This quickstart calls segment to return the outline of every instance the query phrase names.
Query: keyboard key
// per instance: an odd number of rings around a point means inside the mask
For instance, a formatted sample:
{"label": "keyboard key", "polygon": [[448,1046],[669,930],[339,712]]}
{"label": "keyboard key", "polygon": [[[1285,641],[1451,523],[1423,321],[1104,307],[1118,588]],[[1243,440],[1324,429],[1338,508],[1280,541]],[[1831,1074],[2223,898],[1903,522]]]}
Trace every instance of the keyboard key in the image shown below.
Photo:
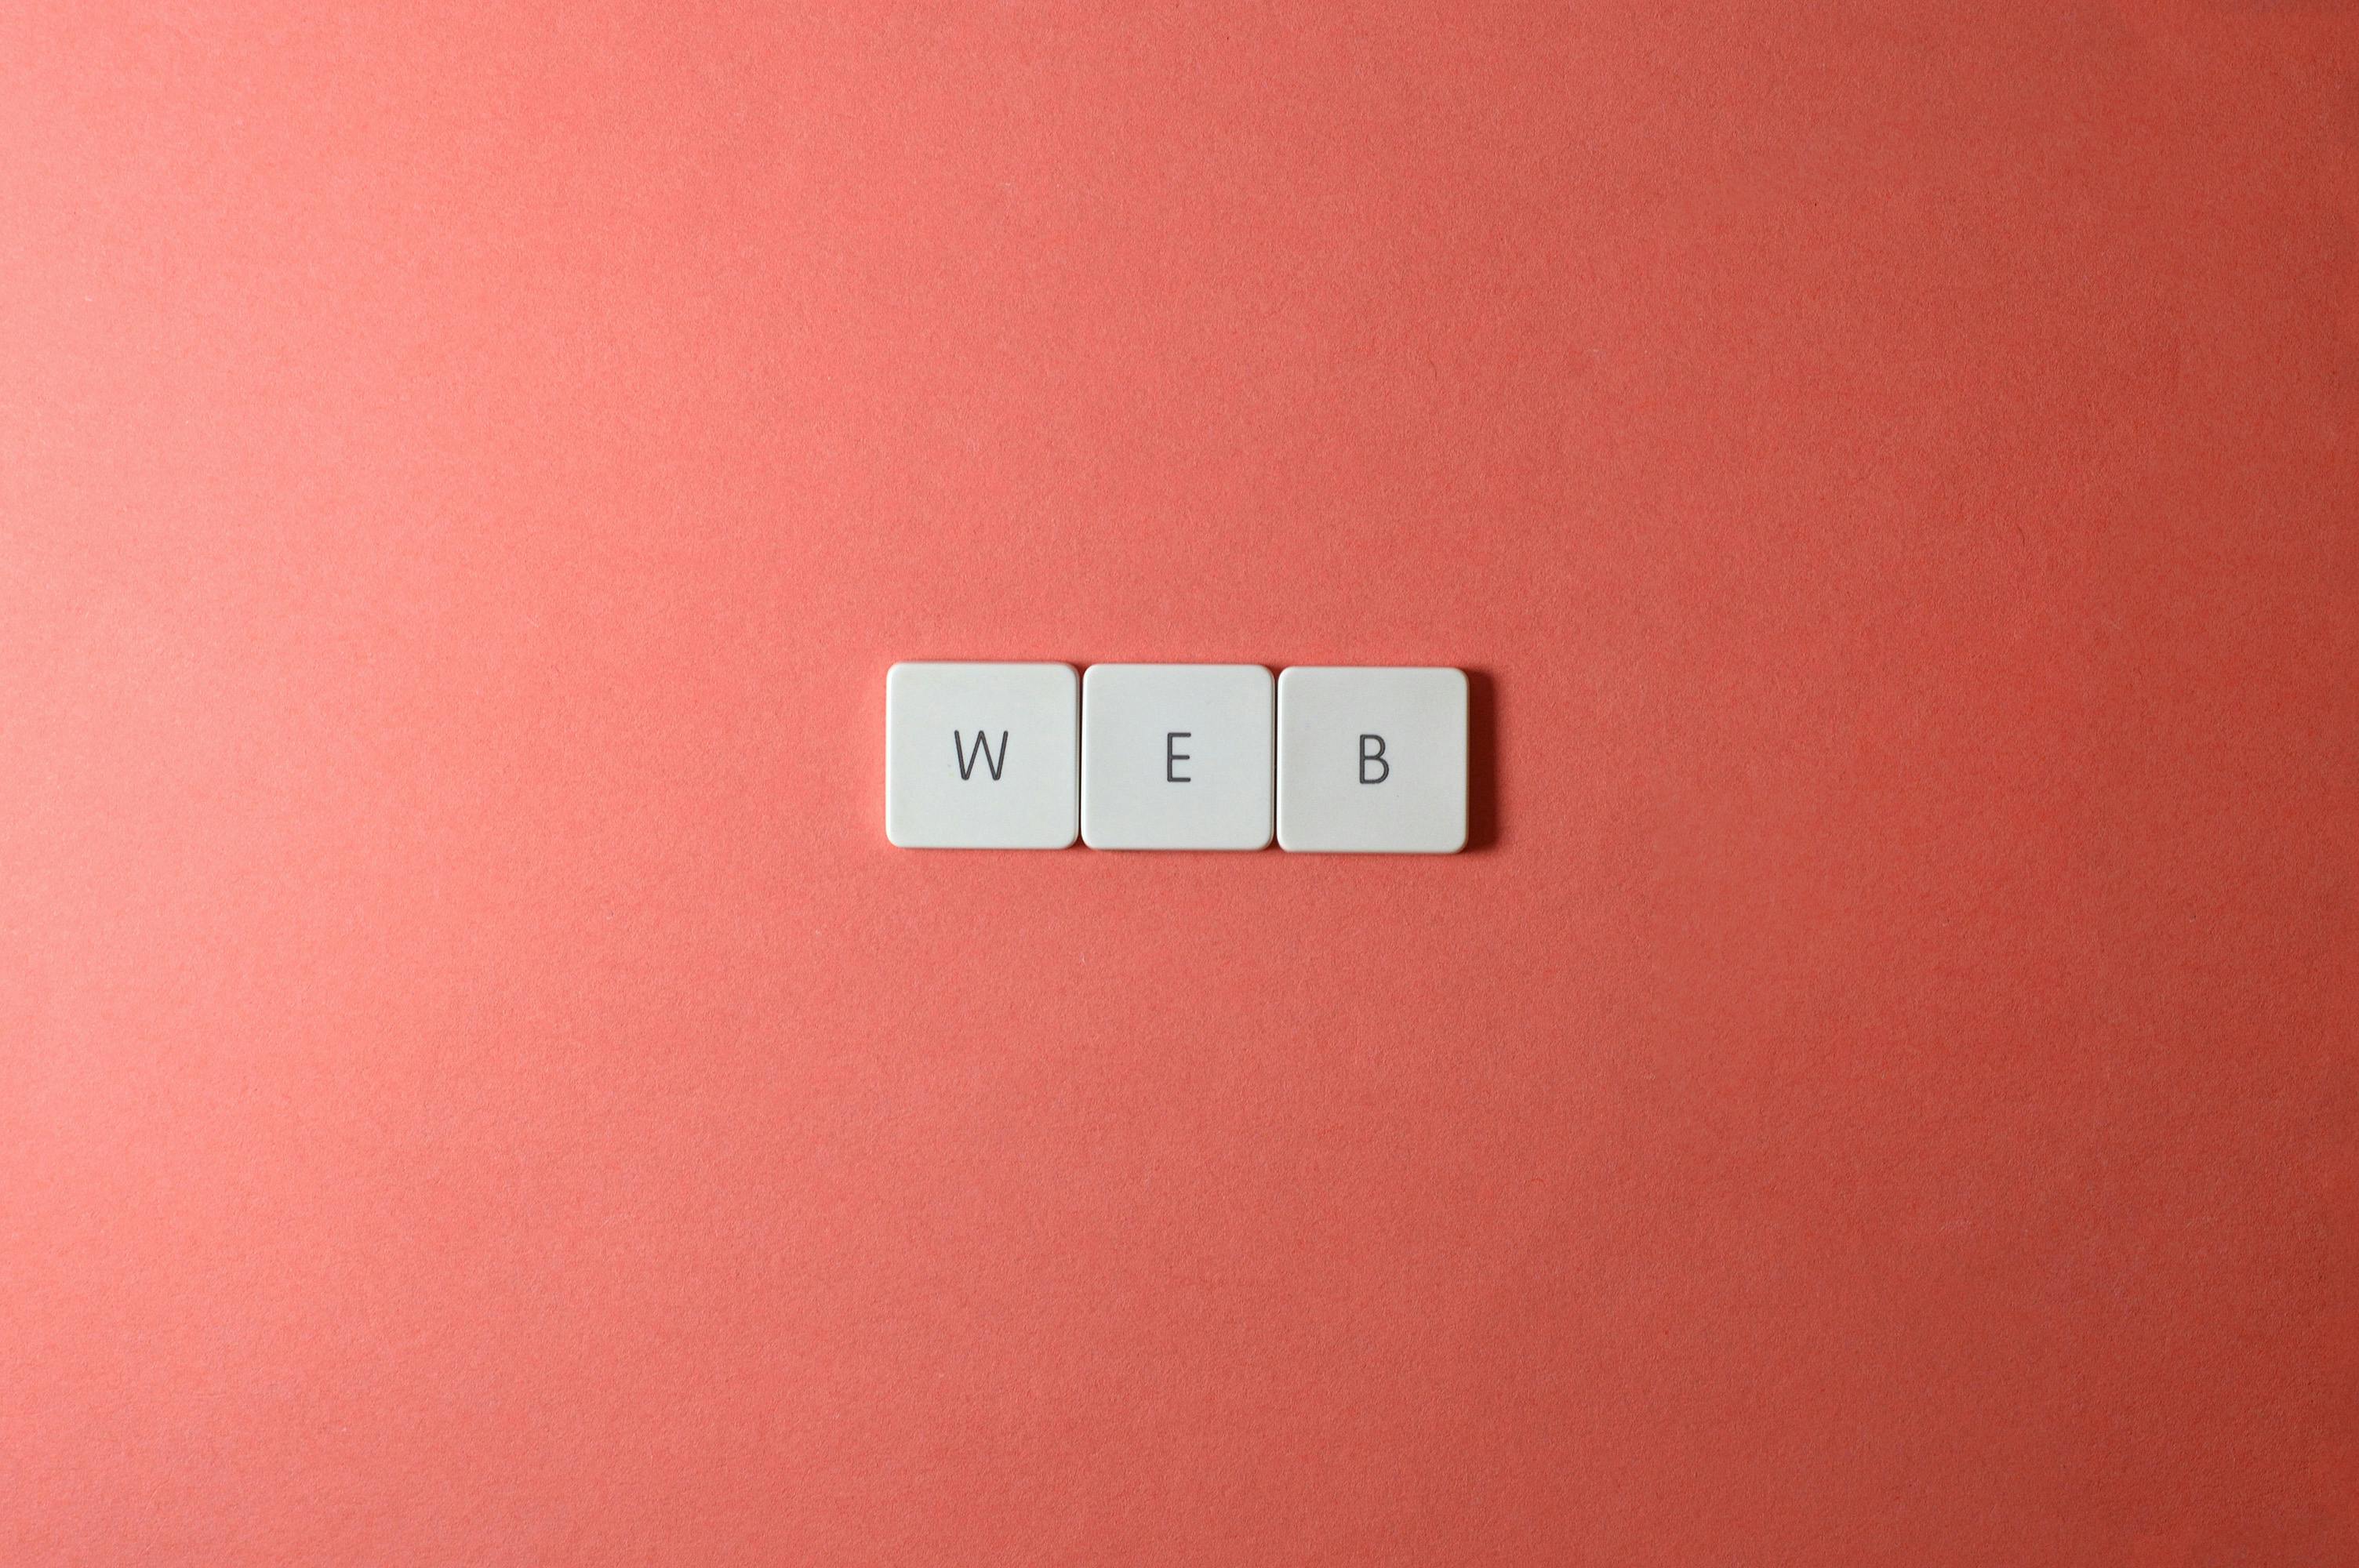
{"label": "keyboard key", "polygon": [[886,835],[891,843],[903,848],[1056,849],[1071,845],[1078,831],[1079,678],[1065,663],[896,663],[887,675]]}
{"label": "keyboard key", "polygon": [[1274,682],[1268,670],[1257,665],[1091,665],[1083,677],[1082,838],[1091,847],[1104,849],[1261,849],[1271,841],[1274,784]]}
{"label": "keyboard key", "polygon": [[1280,847],[1294,851],[1455,853],[1466,838],[1468,697],[1466,677],[1458,668],[1297,666],[1283,670],[1277,680],[1278,734],[1277,833]]}

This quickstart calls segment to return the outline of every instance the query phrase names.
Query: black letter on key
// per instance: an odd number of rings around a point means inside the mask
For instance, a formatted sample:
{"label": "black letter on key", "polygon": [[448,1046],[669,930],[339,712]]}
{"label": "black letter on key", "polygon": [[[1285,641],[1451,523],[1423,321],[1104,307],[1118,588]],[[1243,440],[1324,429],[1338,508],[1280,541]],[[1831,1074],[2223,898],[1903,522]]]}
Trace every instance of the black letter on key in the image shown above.
{"label": "black letter on key", "polygon": [[1191,778],[1176,774],[1174,769],[1177,762],[1190,760],[1190,754],[1177,752],[1173,743],[1179,739],[1190,738],[1192,731],[1167,732],[1167,782],[1180,783],[1193,782]]}
{"label": "black letter on key", "polygon": [[995,759],[988,749],[985,732],[978,730],[973,755],[969,755],[960,733],[953,730],[954,748],[958,756],[961,778],[964,781],[969,779],[975,761],[980,758],[987,765],[991,779],[995,782],[999,780],[1006,755],[1008,732],[1004,729],[998,756]]}
{"label": "black letter on key", "polygon": [[[1389,764],[1385,756],[1386,743],[1382,736],[1375,734],[1363,734],[1359,736],[1360,749],[1359,782],[1364,784],[1382,784],[1389,777]],[[1374,777],[1370,776],[1368,770],[1372,762],[1380,771]],[[1373,752],[1369,748],[1370,741],[1375,743]]]}

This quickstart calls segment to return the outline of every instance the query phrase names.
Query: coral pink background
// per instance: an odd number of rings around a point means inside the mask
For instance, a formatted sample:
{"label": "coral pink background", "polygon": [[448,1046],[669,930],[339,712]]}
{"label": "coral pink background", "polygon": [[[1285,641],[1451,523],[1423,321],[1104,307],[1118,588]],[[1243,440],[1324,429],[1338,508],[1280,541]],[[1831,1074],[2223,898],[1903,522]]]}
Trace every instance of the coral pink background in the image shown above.
{"label": "coral pink background", "polygon": [[[2359,1552],[2359,24],[2349,6],[1039,5],[27,5],[0,14],[0,1538],[10,1563],[2325,1563]],[[916,657],[1451,663],[1480,671],[1478,850],[1457,860],[898,853],[882,837],[883,671]]]}

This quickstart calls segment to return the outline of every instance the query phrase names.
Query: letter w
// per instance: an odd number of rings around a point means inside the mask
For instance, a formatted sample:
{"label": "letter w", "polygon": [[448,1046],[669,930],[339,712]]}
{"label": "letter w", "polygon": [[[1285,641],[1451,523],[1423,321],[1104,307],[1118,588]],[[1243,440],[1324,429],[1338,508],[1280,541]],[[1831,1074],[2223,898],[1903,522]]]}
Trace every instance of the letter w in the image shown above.
{"label": "letter w", "polygon": [[987,766],[991,779],[995,782],[1000,780],[1006,754],[1008,731],[1003,730],[998,755],[993,758],[987,745],[986,733],[979,730],[976,734],[974,752],[970,755],[959,732],[953,731],[954,747],[959,760],[960,775],[962,781],[969,780],[974,762],[980,758]]}

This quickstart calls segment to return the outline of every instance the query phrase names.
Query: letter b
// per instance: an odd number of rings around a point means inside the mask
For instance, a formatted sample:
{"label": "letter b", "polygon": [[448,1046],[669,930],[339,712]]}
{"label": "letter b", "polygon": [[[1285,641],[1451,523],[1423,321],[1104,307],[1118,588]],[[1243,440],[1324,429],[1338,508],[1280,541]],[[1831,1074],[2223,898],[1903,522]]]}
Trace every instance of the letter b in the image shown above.
{"label": "letter b", "polygon": [[[1359,737],[1359,782],[1364,784],[1381,784],[1389,778],[1389,763],[1386,757],[1386,743],[1382,735],[1363,733]],[[1370,770],[1372,764],[1378,770],[1372,777]],[[1373,741],[1374,750],[1369,749]]]}

